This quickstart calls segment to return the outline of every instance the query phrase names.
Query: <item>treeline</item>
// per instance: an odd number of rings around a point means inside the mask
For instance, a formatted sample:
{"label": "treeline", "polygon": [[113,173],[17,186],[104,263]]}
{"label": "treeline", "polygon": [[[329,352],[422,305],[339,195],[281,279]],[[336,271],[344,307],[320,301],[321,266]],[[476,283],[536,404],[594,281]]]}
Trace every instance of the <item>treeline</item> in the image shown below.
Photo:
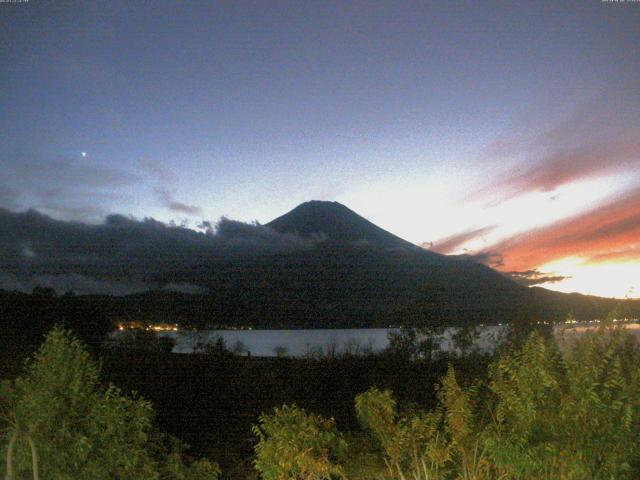
{"label": "treeline", "polygon": [[[438,282],[421,277],[433,270],[424,265],[415,272],[408,257],[397,263],[388,263],[388,259],[362,257],[362,253],[346,262],[331,266],[329,257],[306,258],[305,275],[297,271],[300,266],[296,259],[287,257],[274,261],[224,270],[228,275],[219,274],[219,283],[209,285],[209,294],[197,295],[160,290],[121,297],[98,295],[56,295],[52,289],[36,288],[31,295],[0,290],[0,327],[9,328],[28,326],[28,330],[40,329],[46,323],[48,331],[55,323],[64,322],[90,344],[101,339],[119,321],[134,321],[145,323],[179,323],[181,327],[194,327],[200,329],[247,327],[270,329],[287,328],[364,328],[398,326],[491,324],[539,319],[562,322],[570,312],[579,320],[602,319],[614,308],[625,310],[629,318],[640,318],[640,300],[618,300],[575,294],[565,294],[538,288],[529,289],[513,284],[494,272],[500,281],[480,285],[468,284],[466,269],[481,269],[485,267],[462,263]],[[356,264],[362,267],[348,273]],[[386,282],[376,282],[384,277]]]}

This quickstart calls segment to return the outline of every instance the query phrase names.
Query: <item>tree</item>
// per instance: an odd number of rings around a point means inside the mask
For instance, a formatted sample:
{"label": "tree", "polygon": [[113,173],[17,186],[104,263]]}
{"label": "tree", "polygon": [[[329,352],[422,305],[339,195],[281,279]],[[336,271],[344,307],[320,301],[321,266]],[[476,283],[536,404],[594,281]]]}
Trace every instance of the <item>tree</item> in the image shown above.
{"label": "tree", "polygon": [[345,455],[346,443],[337,431],[333,420],[307,413],[296,406],[285,406],[276,409],[272,415],[261,415],[259,422],[253,429],[259,440],[255,448],[256,455],[255,464],[256,468],[261,474],[263,480],[329,480],[335,478],[345,478],[343,469],[339,464],[339,459]]}
{"label": "tree", "polygon": [[597,332],[588,332],[560,351],[553,342],[533,333],[522,348],[505,355],[493,366],[490,376],[490,386],[495,404],[494,413],[495,425],[487,430],[487,444],[497,470],[509,478],[566,478],[623,479],[640,478],[640,351],[636,340],[621,328],[600,327]]}
{"label": "tree", "polygon": [[278,358],[282,358],[286,356],[288,352],[288,351],[287,347],[280,345],[279,345],[275,347],[274,348],[273,350],[274,352]]}
{"label": "tree", "polygon": [[397,331],[388,333],[389,345],[386,351],[389,354],[408,360],[430,360],[440,352],[440,342],[444,329],[440,327],[404,327]]}
{"label": "tree", "polygon": [[[364,433],[346,438],[334,430],[332,422],[306,414],[295,407],[284,407],[271,416],[261,416],[261,425],[253,430],[259,435],[256,464],[264,480],[317,479],[331,478],[330,467],[335,476],[347,471],[352,479],[419,480],[544,480],[613,479],[628,480],[640,478],[640,347],[636,338],[623,328],[604,323],[594,332],[588,332],[560,346],[535,327],[526,338],[520,337],[490,365],[487,380],[478,380],[469,386],[459,383],[455,370],[451,365],[437,388],[437,405],[430,411],[400,410],[391,392],[372,389],[356,397],[355,406],[358,420]],[[363,476],[353,475],[350,460],[358,452],[375,467]]]}
{"label": "tree", "polygon": [[459,355],[466,356],[478,349],[478,343],[480,336],[480,332],[477,325],[465,324],[456,328],[451,338],[454,349],[456,349]]}
{"label": "tree", "polygon": [[207,355],[213,356],[222,359],[230,357],[233,355],[231,351],[228,348],[226,341],[222,336],[218,335],[214,341],[210,341],[204,344],[204,345],[200,351],[201,352]]}
{"label": "tree", "polygon": [[[167,353],[171,351],[176,342],[170,337],[159,336],[155,331],[139,328],[134,328],[122,332],[118,332],[118,337],[114,344],[115,346],[133,350],[152,352],[163,352]],[[171,348],[168,347],[171,343]]]}
{"label": "tree", "polygon": [[249,351],[247,346],[240,340],[237,340],[234,344],[234,345],[232,349],[232,354],[240,356],[245,354]]}
{"label": "tree", "polygon": [[159,350],[164,353],[171,353],[177,342],[175,338],[166,336],[159,336],[157,341]]}
{"label": "tree", "polygon": [[[14,381],[3,383],[1,399],[5,425],[10,427],[4,437],[7,478],[24,478],[34,468],[32,464],[33,452],[37,455],[41,477],[54,480],[138,479],[145,480],[159,480],[171,453],[161,446],[160,435],[153,426],[154,411],[150,403],[137,396],[127,397],[114,385],[102,387],[99,377],[99,368],[79,341],[61,327],[56,327],[50,332],[45,341],[26,367],[25,374]],[[216,478],[215,468],[207,478]],[[182,466],[183,473],[189,471],[189,467]],[[18,442],[19,437],[25,438],[27,442]]]}

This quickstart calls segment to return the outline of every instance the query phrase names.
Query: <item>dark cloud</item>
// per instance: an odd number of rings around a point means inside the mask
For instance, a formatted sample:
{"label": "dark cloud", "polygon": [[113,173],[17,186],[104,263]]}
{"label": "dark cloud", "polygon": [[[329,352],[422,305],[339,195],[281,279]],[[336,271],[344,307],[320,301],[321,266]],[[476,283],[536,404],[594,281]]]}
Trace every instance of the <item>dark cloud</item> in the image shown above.
{"label": "dark cloud", "polygon": [[496,228],[494,226],[488,226],[459,233],[434,242],[429,242],[429,249],[438,253],[447,254],[456,251],[461,246],[469,241],[482,236]]}
{"label": "dark cloud", "polygon": [[208,289],[203,287],[191,284],[184,282],[179,283],[169,283],[162,287],[163,290],[190,294],[194,295],[198,295],[207,293]]}
{"label": "dark cloud", "polygon": [[102,224],[93,225],[55,220],[34,210],[21,213],[0,209],[0,270],[3,274],[2,285],[6,288],[28,290],[39,284],[52,287],[61,292],[71,289],[79,293],[105,293],[122,294],[162,287],[183,291],[202,291],[206,286],[202,284],[220,262],[225,262],[230,258],[280,252],[308,248],[313,242],[288,234],[280,234],[259,224],[246,224],[224,218],[219,221],[215,229],[207,222],[210,228],[203,232],[166,224],[150,218],[139,220],[121,215],[109,215]]}
{"label": "dark cloud", "polygon": [[627,171],[632,171],[640,166],[640,132],[636,132],[634,137],[621,140],[616,139],[605,143],[592,143],[565,150],[559,150],[549,154],[532,166],[523,168],[519,166],[508,173],[489,187],[489,190],[498,192],[501,200],[506,200],[520,194],[533,191],[553,191],[558,187],[578,180]]}
{"label": "dark cloud", "polygon": [[557,283],[572,277],[566,276],[549,274],[535,270],[527,270],[525,271],[519,271],[503,272],[504,275],[522,285],[527,286],[532,286],[553,283]]}
{"label": "dark cloud", "polygon": [[203,212],[201,207],[194,205],[190,205],[176,200],[172,191],[172,187],[176,182],[176,176],[159,162],[152,160],[141,160],[141,167],[146,170],[154,177],[157,184],[154,191],[160,202],[164,207],[173,212],[185,214],[191,216],[202,216]]}
{"label": "dark cloud", "polygon": [[202,216],[203,212],[201,208],[197,206],[184,204],[175,200],[170,192],[164,187],[156,187],[154,190],[164,207],[174,212],[181,213],[193,216]]}
{"label": "dark cloud", "polygon": [[234,245],[238,246],[242,246],[253,249],[258,249],[265,245],[281,250],[303,248],[314,242],[293,234],[276,232],[270,228],[256,223],[250,224],[237,221],[222,217],[216,227],[217,238],[224,242],[230,242]]}
{"label": "dark cloud", "polygon": [[17,184],[41,185],[45,187],[42,191],[49,191],[53,185],[60,192],[67,188],[80,188],[92,190],[108,189],[114,186],[127,186],[135,184],[140,180],[137,176],[128,172],[89,160],[75,160],[67,158],[49,158],[30,155],[23,155],[17,159],[16,164],[12,169],[16,175],[20,175],[21,179]]}
{"label": "dark cloud", "polygon": [[111,167],[86,158],[81,160],[30,153],[17,153],[11,158],[4,159],[0,181],[0,206],[13,209],[32,208],[67,219],[71,218],[95,221],[104,216],[104,209],[109,202],[123,195],[123,188],[139,183],[139,177],[129,172]]}
{"label": "dark cloud", "polygon": [[471,195],[472,199],[486,199],[492,205],[525,193],[536,191],[552,191],[562,185],[581,180],[613,174],[636,171],[640,165],[640,88],[636,85],[601,92],[566,118],[542,130],[530,127],[520,127],[510,134],[502,135],[483,152],[487,159],[518,158],[518,164],[485,187]]}
{"label": "dark cloud", "polygon": [[51,288],[60,294],[72,291],[78,295],[95,294],[120,296],[144,292],[157,287],[156,285],[137,281],[96,279],[76,273],[64,274],[44,274],[22,275],[0,271],[0,289],[12,291],[18,291],[29,293],[37,286]]}
{"label": "dark cloud", "polygon": [[[533,286],[560,282],[571,277],[547,273],[534,269],[522,271],[514,271],[500,272],[505,276],[524,286]],[[504,266],[504,260],[501,253],[494,251],[488,251],[475,254],[468,254],[460,255],[459,258],[483,264],[495,269],[498,269]]]}

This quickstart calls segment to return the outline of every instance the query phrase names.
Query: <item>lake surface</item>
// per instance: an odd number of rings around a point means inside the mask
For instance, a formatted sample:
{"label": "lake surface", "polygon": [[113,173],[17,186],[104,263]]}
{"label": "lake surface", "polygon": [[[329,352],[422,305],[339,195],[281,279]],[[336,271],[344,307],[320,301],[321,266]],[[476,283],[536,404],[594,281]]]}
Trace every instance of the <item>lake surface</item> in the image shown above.
{"label": "lake surface", "polygon": [[[175,353],[191,353],[198,342],[204,343],[215,342],[217,338],[222,337],[230,350],[237,350],[241,353],[256,356],[275,356],[280,355],[301,357],[312,354],[321,356],[334,353],[339,354],[345,353],[362,354],[368,352],[382,352],[389,344],[389,333],[400,331],[396,328],[372,328],[368,329],[306,329],[284,330],[209,330],[194,332],[185,331],[162,333],[176,339]],[[483,350],[493,348],[495,337],[506,327],[494,326],[483,327],[476,346]],[[455,328],[448,328],[444,333],[440,345],[443,351],[453,351],[451,337],[455,332]]]}
{"label": "lake surface", "polygon": [[[215,342],[219,338],[224,339],[227,348],[239,354],[266,357],[271,357],[279,355],[301,357],[310,355],[321,356],[346,353],[358,354],[382,352],[389,344],[389,334],[400,332],[397,328],[366,328],[364,329],[292,329],[270,330],[214,330],[163,332],[158,335],[176,338],[176,344],[173,353],[192,353],[197,346]],[[482,351],[491,351],[496,344],[496,340],[505,332],[506,326],[479,326],[479,337],[473,346]],[[578,337],[587,331],[597,328],[597,324],[559,325],[554,328],[556,337],[562,343]],[[456,351],[451,338],[457,330],[452,327],[445,330],[440,340],[441,351],[449,352]],[[640,324],[631,323],[624,326],[640,339]],[[120,332],[114,334],[116,339]]]}

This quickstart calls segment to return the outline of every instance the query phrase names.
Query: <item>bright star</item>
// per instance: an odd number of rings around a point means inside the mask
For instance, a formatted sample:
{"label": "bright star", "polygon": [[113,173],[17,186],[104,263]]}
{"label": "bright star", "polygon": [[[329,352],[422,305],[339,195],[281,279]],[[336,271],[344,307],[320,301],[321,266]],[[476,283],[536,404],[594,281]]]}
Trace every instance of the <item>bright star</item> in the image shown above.
{"label": "bright star", "polygon": [[82,157],[86,157],[87,156],[87,152],[83,152],[85,151],[81,152]]}

